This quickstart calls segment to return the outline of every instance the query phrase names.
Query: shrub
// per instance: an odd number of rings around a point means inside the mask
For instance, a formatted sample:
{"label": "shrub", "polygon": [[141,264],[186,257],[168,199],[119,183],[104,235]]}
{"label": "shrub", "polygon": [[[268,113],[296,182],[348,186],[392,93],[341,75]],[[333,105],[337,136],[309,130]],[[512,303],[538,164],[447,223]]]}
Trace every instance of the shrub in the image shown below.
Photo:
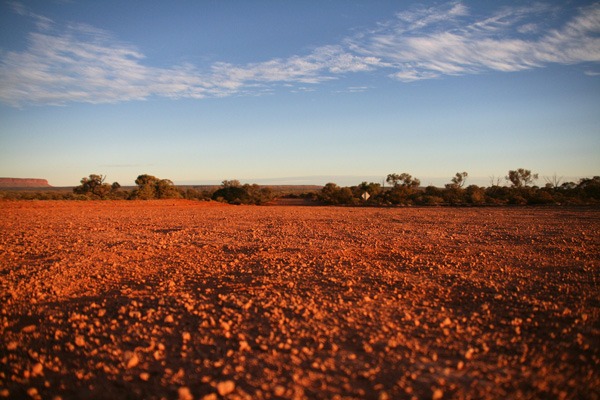
{"label": "shrub", "polygon": [[73,193],[84,195],[90,198],[99,199],[107,199],[112,189],[111,185],[107,183],[104,183],[106,176],[96,174],[92,174],[87,177],[82,178],[80,182],[81,184],[73,189]]}
{"label": "shrub", "polygon": [[224,187],[214,192],[211,199],[226,202],[232,204],[241,204],[248,201],[249,197],[247,192],[244,188],[236,186],[232,186],[228,187]]}
{"label": "shrub", "polygon": [[132,194],[132,198],[140,199],[144,200],[155,199],[178,198],[181,197],[180,193],[174,185],[172,181],[167,179],[160,179],[151,175],[145,174],[138,176],[135,182],[139,187]]}

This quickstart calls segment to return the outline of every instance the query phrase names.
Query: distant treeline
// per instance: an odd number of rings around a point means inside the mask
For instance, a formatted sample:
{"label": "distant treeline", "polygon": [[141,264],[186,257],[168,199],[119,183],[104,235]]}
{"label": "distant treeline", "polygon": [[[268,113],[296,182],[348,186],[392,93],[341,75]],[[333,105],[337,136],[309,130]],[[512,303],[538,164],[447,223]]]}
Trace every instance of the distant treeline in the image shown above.
{"label": "distant treeline", "polygon": [[487,187],[466,184],[468,172],[458,172],[444,188],[431,186],[421,187],[419,180],[406,173],[388,175],[386,181],[389,186],[384,188],[380,183],[364,182],[357,186],[347,187],[340,187],[333,183],[328,183],[316,197],[323,203],[341,205],[374,205],[381,206],[404,205],[450,205],[454,206],[467,205],[535,205],[554,204],[577,205],[593,205],[600,204],[600,176],[582,179],[577,182],[562,182],[562,178],[555,176],[545,179],[546,183],[542,188],[533,184],[540,177],[529,170],[521,169],[511,170],[503,180],[499,178],[491,178],[491,185]]}
{"label": "distant treeline", "polygon": [[0,199],[15,200],[142,200],[179,198],[204,201],[218,201],[233,204],[266,204],[279,197],[301,197],[321,204],[357,206],[448,205],[452,206],[471,205],[543,205],[547,204],[568,205],[600,205],[600,176],[581,179],[577,182],[562,182],[562,178],[555,176],[544,179],[546,184],[540,187],[534,184],[540,177],[526,169],[510,170],[505,178],[490,178],[490,186],[466,185],[468,172],[459,172],[442,188],[432,186],[422,187],[419,180],[406,173],[387,175],[386,184],[361,182],[358,186],[341,187],[334,183],[328,183],[319,190],[312,188],[304,192],[292,191],[277,191],[270,187],[253,184],[242,184],[237,180],[225,180],[220,187],[176,187],[170,179],[162,179],[146,174],[138,176],[135,189],[125,189],[117,182],[110,184],[105,182],[105,175],[92,174],[81,179],[80,184],[71,191],[0,191]]}
{"label": "distant treeline", "polygon": [[0,192],[0,199],[17,200],[142,200],[183,198],[184,199],[208,201],[212,200],[236,204],[263,204],[273,199],[276,193],[270,188],[257,185],[242,184],[236,180],[229,180],[223,181],[221,186],[215,189],[198,189],[191,187],[176,187],[171,180],[158,178],[147,174],[139,175],[135,181],[137,187],[132,190],[125,189],[117,182],[110,184],[105,182],[106,176],[96,174],[92,174],[87,177],[82,178],[79,186],[68,192],[55,190],[35,191],[29,191],[10,190]]}

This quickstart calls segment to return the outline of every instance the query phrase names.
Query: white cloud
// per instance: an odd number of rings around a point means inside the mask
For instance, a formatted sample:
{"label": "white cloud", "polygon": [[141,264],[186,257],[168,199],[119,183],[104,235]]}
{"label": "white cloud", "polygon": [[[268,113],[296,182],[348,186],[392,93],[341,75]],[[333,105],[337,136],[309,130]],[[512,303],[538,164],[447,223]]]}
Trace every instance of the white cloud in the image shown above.
{"label": "white cloud", "polygon": [[118,42],[106,32],[84,25],[72,25],[61,33],[35,32],[30,34],[28,49],[23,52],[7,52],[0,54],[0,101],[15,106],[33,103],[61,105],[70,102],[106,103],[146,99],[152,96],[183,98],[221,97],[237,93],[249,94],[268,91],[266,85],[288,83],[315,84],[334,79],[337,75],[370,70],[378,66],[378,59],[370,56],[363,57],[345,52],[341,46],[326,46],[318,48],[308,55],[241,65],[220,62],[213,64],[209,71],[203,72],[190,64],[164,68],[145,66],[143,54],[135,48]]}
{"label": "white cloud", "polygon": [[232,90],[238,90],[252,85],[257,86],[273,83],[292,83],[315,84],[334,79],[337,74],[368,71],[378,67],[379,61],[376,57],[361,57],[347,52],[340,46],[324,46],[316,49],[311,53],[304,56],[293,56],[287,59],[274,59],[259,63],[255,63],[238,66],[227,63],[217,63],[212,66],[211,79],[223,87]]}
{"label": "white cloud", "polygon": [[350,86],[344,89],[334,91],[334,93],[362,93],[372,88],[368,86]]}
{"label": "white cloud", "polygon": [[235,94],[256,95],[270,93],[277,84],[295,91],[351,74],[370,72],[382,73],[403,82],[493,71],[509,72],[539,67],[552,63],[600,62],[600,2],[583,9],[561,27],[548,28],[557,10],[541,3],[526,7],[506,7],[491,15],[475,16],[461,2],[451,2],[440,6],[414,9],[398,13],[393,20],[378,23],[371,31],[365,30],[339,43],[319,47],[306,54],[240,65],[223,62],[214,63],[208,70],[202,71],[190,64],[161,68],[149,66],[140,50],[118,41],[108,32],[84,24],[73,24],[60,29],[54,21],[31,12],[20,3],[12,3],[14,12],[33,19],[39,29],[29,35],[27,48],[23,51],[0,51],[0,102],[16,106],[31,104],[64,104],[70,102],[105,103],[146,99],[153,96],[172,98],[192,98],[221,97]]}
{"label": "white cloud", "polygon": [[422,8],[414,10],[400,12],[396,14],[397,19],[397,23],[392,25],[396,33],[401,33],[421,30],[433,26],[437,26],[449,22],[454,21],[459,17],[468,15],[468,10],[462,3],[451,3],[438,7]]}
{"label": "white cloud", "polygon": [[421,80],[426,79],[431,79],[437,78],[441,75],[433,72],[423,71],[424,72],[419,71],[415,68],[408,68],[392,74],[390,76],[399,80],[403,82],[409,82]]}
{"label": "white cloud", "polygon": [[538,33],[540,28],[539,28],[537,24],[533,23],[527,23],[517,27],[517,31],[522,34],[534,33]]}
{"label": "white cloud", "polygon": [[24,4],[14,1],[16,2],[10,2],[9,5],[16,14],[23,16],[29,17],[33,19],[38,29],[42,30],[46,30],[51,28],[54,24],[53,20],[44,16],[34,13],[27,8]]}
{"label": "white cloud", "polygon": [[[465,17],[469,16],[468,10],[455,4],[456,12],[448,12],[448,5],[398,14],[397,22],[384,24],[370,35],[362,35],[348,41],[348,46],[357,54],[377,57],[381,64],[392,65],[397,71],[390,75],[402,81],[437,78],[443,75],[458,75],[493,70],[507,72],[539,67],[549,63],[600,62],[600,5],[596,4],[585,9],[561,28],[540,32],[539,26],[530,22],[522,23],[531,19],[548,17],[552,9],[543,5],[515,8],[505,8],[491,16],[470,21]],[[537,36],[531,37],[537,31]]]}
{"label": "white cloud", "polygon": [[169,97],[191,97],[198,98],[213,94],[215,91],[194,67],[187,65],[164,69],[149,67],[143,64],[144,55],[132,47],[118,43],[105,32],[83,26],[71,26],[63,34],[30,33],[27,52],[2,52],[0,67],[0,81],[2,85],[0,92],[0,101],[16,106],[29,103],[62,104],[72,101],[94,103],[102,103],[145,99],[153,95]]}

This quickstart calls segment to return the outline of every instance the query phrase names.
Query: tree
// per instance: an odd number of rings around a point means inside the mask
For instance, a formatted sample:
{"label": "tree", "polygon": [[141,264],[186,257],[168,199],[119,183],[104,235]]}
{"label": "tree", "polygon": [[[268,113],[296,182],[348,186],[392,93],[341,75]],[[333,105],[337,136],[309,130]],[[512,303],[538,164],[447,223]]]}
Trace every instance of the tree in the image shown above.
{"label": "tree", "polygon": [[235,180],[223,180],[222,183],[223,188],[237,187],[241,187],[241,184],[239,180],[233,179]]}
{"label": "tree", "polygon": [[372,182],[368,183],[365,181],[353,188],[354,196],[357,198],[361,198],[364,193],[368,193],[370,202],[374,202],[376,198],[380,195],[382,191],[381,184]]}
{"label": "tree", "polygon": [[212,196],[212,200],[223,201],[232,204],[257,204],[261,203],[261,191],[259,185],[249,185],[247,184],[242,186],[238,180],[222,180],[222,187],[214,192]]}
{"label": "tree", "polygon": [[468,172],[457,172],[453,178],[452,177],[451,182],[450,184],[446,184],[446,188],[453,188],[455,189],[462,188],[464,185],[468,176]]}
{"label": "tree", "polygon": [[80,180],[81,185],[78,186],[73,189],[73,192],[77,194],[81,194],[85,195],[89,197],[101,198],[102,199],[106,198],[111,191],[112,188],[110,184],[104,183],[106,176],[96,174],[92,174],[88,176],[90,177],[85,177]]}
{"label": "tree", "polygon": [[600,176],[595,176],[592,178],[584,178],[579,181],[578,188],[582,190],[586,196],[595,199],[600,199]]}
{"label": "tree", "polygon": [[139,198],[137,199],[147,200],[156,198],[156,184],[158,183],[159,179],[151,175],[143,174],[144,175],[139,175],[135,181],[136,185],[138,185],[138,188],[135,192],[134,197]]}
{"label": "tree", "polygon": [[338,195],[341,189],[337,184],[333,183],[327,183],[321,190],[320,196],[321,200],[327,203],[332,204],[338,204]]}
{"label": "tree", "polygon": [[353,196],[352,190],[348,187],[344,187],[339,190],[339,191],[337,195],[339,204],[353,204],[354,194]]}
{"label": "tree", "polygon": [[386,180],[387,183],[394,187],[398,186],[401,179],[399,174],[394,173],[392,174],[388,174]]}
{"label": "tree", "polygon": [[273,190],[268,187],[261,187],[256,184],[245,184],[242,188],[246,191],[248,198],[247,203],[258,205],[266,203],[272,200],[274,196]]}
{"label": "tree", "polygon": [[576,183],[572,182],[565,182],[561,184],[560,187],[563,190],[568,191],[576,189],[578,185]]}
{"label": "tree", "polygon": [[499,187],[502,180],[502,178],[501,177],[497,177],[493,175],[489,177],[490,179],[490,186],[493,187]]}
{"label": "tree", "polygon": [[408,187],[418,187],[420,184],[420,180],[412,177],[409,173],[396,174],[394,173],[387,176],[386,182],[390,184],[391,186],[395,187],[399,186]]}
{"label": "tree", "polygon": [[146,174],[138,176],[135,182],[138,186],[138,188],[133,196],[141,200],[155,199],[176,198],[180,197],[180,193],[174,185],[172,181],[168,179],[160,179],[154,176]]}
{"label": "tree", "polygon": [[411,202],[410,198],[414,191],[420,184],[420,180],[412,177],[409,173],[394,174],[388,174],[386,181],[392,186],[392,189],[386,192],[385,195],[386,200],[393,204],[410,204]]}
{"label": "tree", "polygon": [[214,200],[228,202],[226,203],[239,204],[246,203],[249,198],[247,191],[243,187],[237,186],[230,186],[219,189],[213,193],[212,198]]}
{"label": "tree", "polygon": [[485,190],[475,185],[469,185],[465,190],[467,197],[468,201],[473,204],[481,204],[485,203],[486,200],[485,195]]}
{"label": "tree", "polygon": [[175,198],[179,198],[180,194],[172,181],[168,179],[160,179],[156,184],[156,197],[160,199]]}
{"label": "tree", "polygon": [[556,190],[560,187],[562,179],[564,179],[562,177],[558,177],[556,173],[551,177],[543,177],[546,182],[546,187]]}
{"label": "tree", "polygon": [[426,187],[423,193],[423,201],[422,199],[423,204],[432,205],[438,205],[444,202],[443,196],[444,194],[444,190],[431,185]]}
{"label": "tree", "polygon": [[508,175],[505,179],[511,182],[512,186],[518,188],[526,187],[533,182],[539,178],[537,173],[532,174],[531,170],[527,170],[522,168],[520,168],[516,170],[509,170]]}

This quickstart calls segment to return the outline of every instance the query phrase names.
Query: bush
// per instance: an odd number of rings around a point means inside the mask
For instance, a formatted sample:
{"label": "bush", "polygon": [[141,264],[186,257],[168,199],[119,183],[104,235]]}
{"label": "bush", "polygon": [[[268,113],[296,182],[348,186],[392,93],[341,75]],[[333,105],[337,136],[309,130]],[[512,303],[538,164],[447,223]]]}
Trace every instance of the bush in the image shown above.
{"label": "bush", "polygon": [[486,200],[485,190],[475,185],[471,185],[466,188],[466,197],[468,202],[472,204],[479,205],[483,204],[487,201]]}
{"label": "bush", "polygon": [[151,175],[145,174],[138,176],[135,182],[139,187],[132,193],[131,197],[137,199],[145,200],[156,199],[179,198],[181,197],[180,193],[174,185],[172,181],[167,179],[160,179]]}
{"label": "bush", "polygon": [[248,201],[249,197],[245,189],[241,187],[231,186],[233,187],[226,187],[219,189],[212,194],[212,199],[233,204],[241,204]]}
{"label": "bush", "polygon": [[226,180],[222,182],[222,188],[219,189],[212,194],[212,199],[218,201],[237,205],[244,204],[248,204],[259,205],[264,204],[270,201],[274,198],[274,194],[271,188],[267,187],[262,187],[256,184],[246,184],[242,186],[237,180]]}
{"label": "bush", "polygon": [[82,178],[80,182],[81,184],[73,189],[73,192],[76,194],[84,195],[92,199],[105,199],[109,197],[109,195],[113,189],[111,185],[107,183],[104,183],[106,176],[96,174],[92,174],[87,177]]}

